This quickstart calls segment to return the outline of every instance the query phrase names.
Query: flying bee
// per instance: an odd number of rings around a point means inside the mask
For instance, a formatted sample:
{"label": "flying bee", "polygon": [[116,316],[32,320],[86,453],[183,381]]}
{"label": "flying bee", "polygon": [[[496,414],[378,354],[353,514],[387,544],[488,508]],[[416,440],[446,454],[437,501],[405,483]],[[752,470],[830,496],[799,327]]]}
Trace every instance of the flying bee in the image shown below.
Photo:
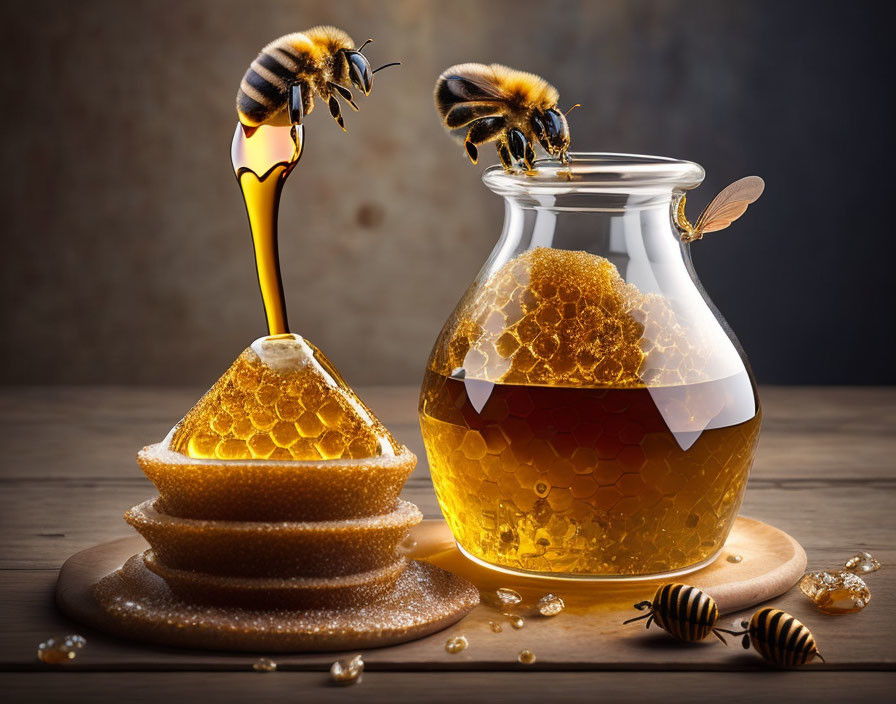
{"label": "flying bee", "polygon": [[689,222],[685,214],[686,197],[682,194],[676,208],[675,222],[683,242],[691,242],[702,238],[704,233],[722,230],[743,215],[749,205],[760,197],[764,189],[764,180],[757,176],[748,176],[732,183],[720,192],[701,213],[694,225]]}
{"label": "flying bee", "polygon": [[738,633],[724,631],[736,636],[743,636],[742,646],[747,650],[751,644],[763,658],[775,665],[782,667],[803,665],[814,657],[824,660],[817,647],[816,641],[807,627],[794,617],[780,610],[766,607],[756,612],[749,621],[743,621],[740,626],[746,630]]}
{"label": "flying bee", "polygon": [[372,39],[356,48],[354,42],[343,30],[330,26],[318,26],[303,32],[288,34],[269,43],[252,63],[242,79],[236,100],[236,106],[240,121],[249,135],[262,124],[285,126],[302,124],[303,117],[313,111],[315,94],[327,104],[331,115],[344,131],[345,127],[337,97],[347,102],[354,111],[358,110],[349,86],[354,86],[366,96],[371,92],[374,74],[383,68],[398,64],[394,62],[373,70],[362,50]]}
{"label": "flying bee", "polygon": [[448,130],[468,128],[464,142],[466,153],[473,164],[477,163],[480,145],[495,140],[500,161],[506,170],[512,170],[515,164],[521,164],[532,171],[535,157],[533,145],[539,143],[550,156],[557,157],[566,165],[570,141],[569,128],[565,114],[558,110],[558,91],[541,77],[497,64],[464,63],[452,66],[441,74],[436,84],[434,95],[435,105]]}
{"label": "flying bee", "polygon": [[633,606],[639,610],[649,609],[647,613],[624,622],[626,624],[645,619],[647,629],[655,621],[658,626],[677,639],[687,642],[695,642],[703,640],[711,632],[724,643],[726,642],[719,632],[734,633],[714,627],[720,613],[717,606],[711,597],[696,587],[675,583],[659,586],[652,601],[642,601]]}

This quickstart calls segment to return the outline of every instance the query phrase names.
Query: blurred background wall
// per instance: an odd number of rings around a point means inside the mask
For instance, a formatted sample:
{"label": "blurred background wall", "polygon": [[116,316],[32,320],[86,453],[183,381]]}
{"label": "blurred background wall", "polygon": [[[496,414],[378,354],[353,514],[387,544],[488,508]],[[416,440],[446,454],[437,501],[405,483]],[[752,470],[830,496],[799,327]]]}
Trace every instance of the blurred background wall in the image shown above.
{"label": "blurred background wall", "polygon": [[575,149],[663,154],[698,161],[707,169],[706,185],[690,199],[693,213],[726,183],[753,172],[767,178],[766,194],[741,223],[695,247],[696,266],[705,286],[744,344],[761,383],[894,383],[892,290],[894,237],[888,226],[893,190],[892,41],[882,2],[488,1],[141,1],[8,2],[2,23],[2,267],[0,383],[210,384],[244,346],[265,332],[244,209],[228,160],[235,119],[233,101],[240,77],[261,46],[278,35],[326,22],[345,28],[356,40],[377,39],[367,52],[373,62],[401,60],[404,66],[384,72],[343,135],[321,107],[307,120],[305,156],[286,186],[280,220],[282,266],[292,328],[319,344],[353,384],[417,383],[439,328],[489,253],[500,231],[503,205],[478,180],[484,164],[473,168],[443,131],[432,105],[432,86],[441,69],[461,61],[501,62],[543,74],[559,88],[563,105],[583,104],[570,118]]}

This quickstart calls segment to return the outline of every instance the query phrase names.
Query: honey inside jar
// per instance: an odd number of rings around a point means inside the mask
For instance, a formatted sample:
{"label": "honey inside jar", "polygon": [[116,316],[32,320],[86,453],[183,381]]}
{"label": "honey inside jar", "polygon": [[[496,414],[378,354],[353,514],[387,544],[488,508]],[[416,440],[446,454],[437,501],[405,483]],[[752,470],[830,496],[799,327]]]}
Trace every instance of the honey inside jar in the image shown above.
{"label": "honey inside jar", "polygon": [[750,377],[745,369],[713,378],[705,343],[676,322],[675,311],[661,296],[643,294],[622,279],[608,259],[584,252],[537,248],[512,259],[463,301],[443,332],[425,375],[420,402],[421,424],[439,504],[462,550],[487,563],[516,570],[582,576],[639,576],[673,571],[705,562],[720,550],[738,512],[757,442],[761,415]]}

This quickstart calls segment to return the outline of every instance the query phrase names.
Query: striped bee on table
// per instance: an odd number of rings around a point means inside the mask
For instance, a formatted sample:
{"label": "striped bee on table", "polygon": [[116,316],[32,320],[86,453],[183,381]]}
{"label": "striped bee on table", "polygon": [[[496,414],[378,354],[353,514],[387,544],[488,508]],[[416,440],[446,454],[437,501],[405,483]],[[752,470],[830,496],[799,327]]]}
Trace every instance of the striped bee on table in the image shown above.
{"label": "striped bee on table", "polygon": [[373,76],[379,70],[399,63],[390,63],[373,70],[362,50],[372,39],[356,48],[354,42],[343,30],[330,26],[318,26],[311,29],[282,36],[265,46],[244,75],[236,99],[236,106],[240,121],[249,135],[262,124],[285,126],[302,124],[303,117],[314,109],[314,94],[327,103],[331,115],[343,130],[346,130],[337,96],[357,111],[350,85],[367,95],[371,92]]}
{"label": "striped bee on table", "polygon": [[435,105],[448,130],[467,128],[464,144],[466,153],[473,164],[477,163],[480,145],[495,140],[500,162],[508,172],[519,164],[532,171],[535,157],[533,144],[540,144],[548,154],[567,164],[570,141],[570,134],[565,114],[557,109],[559,95],[557,89],[538,76],[497,64],[464,63],[450,67],[441,74],[436,84],[434,94]]}
{"label": "striped bee on table", "polygon": [[738,636],[743,635],[743,647],[748,650],[751,645],[768,662],[781,667],[796,666],[803,665],[816,656],[824,663],[824,659],[819,652],[814,637],[807,627],[794,617],[780,610],[767,607],[756,612],[749,621],[743,621],[740,626],[746,630],[736,633],[724,631]]}
{"label": "striped bee on table", "polygon": [[726,642],[720,632],[742,635],[714,627],[720,613],[714,599],[695,587],[678,583],[671,583],[660,586],[657,590],[652,601],[642,601],[633,606],[639,610],[649,609],[646,614],[627,620],[626,624],[647,618],[646,629],[655,621],[658,626],[677,639],[687,642],[701,641],[711,632],[724,643]]}

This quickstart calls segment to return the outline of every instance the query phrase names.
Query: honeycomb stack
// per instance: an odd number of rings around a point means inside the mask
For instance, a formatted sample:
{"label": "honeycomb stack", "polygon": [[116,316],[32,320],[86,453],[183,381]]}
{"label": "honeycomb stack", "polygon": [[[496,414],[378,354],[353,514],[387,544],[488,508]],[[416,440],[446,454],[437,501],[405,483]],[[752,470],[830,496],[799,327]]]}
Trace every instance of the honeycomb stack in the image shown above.
{"label": "honeycomb stack", "polygon": [[463,580],[429,565],[406,560],[396,549],[422,517],[417,507],[397,497],[417,461],[414,455],[394,440],[319,351],[297,335],[257,340],[234,364],[161,443],[143,449],[137,463],[161,494],[127,511],[125,518],[151,546],[97,584],[93,593],[113,627],[130,635],[174,645],[237,650],[327,650],[387,644],[419,637],[456,621],[478,602],[478,591]]}

